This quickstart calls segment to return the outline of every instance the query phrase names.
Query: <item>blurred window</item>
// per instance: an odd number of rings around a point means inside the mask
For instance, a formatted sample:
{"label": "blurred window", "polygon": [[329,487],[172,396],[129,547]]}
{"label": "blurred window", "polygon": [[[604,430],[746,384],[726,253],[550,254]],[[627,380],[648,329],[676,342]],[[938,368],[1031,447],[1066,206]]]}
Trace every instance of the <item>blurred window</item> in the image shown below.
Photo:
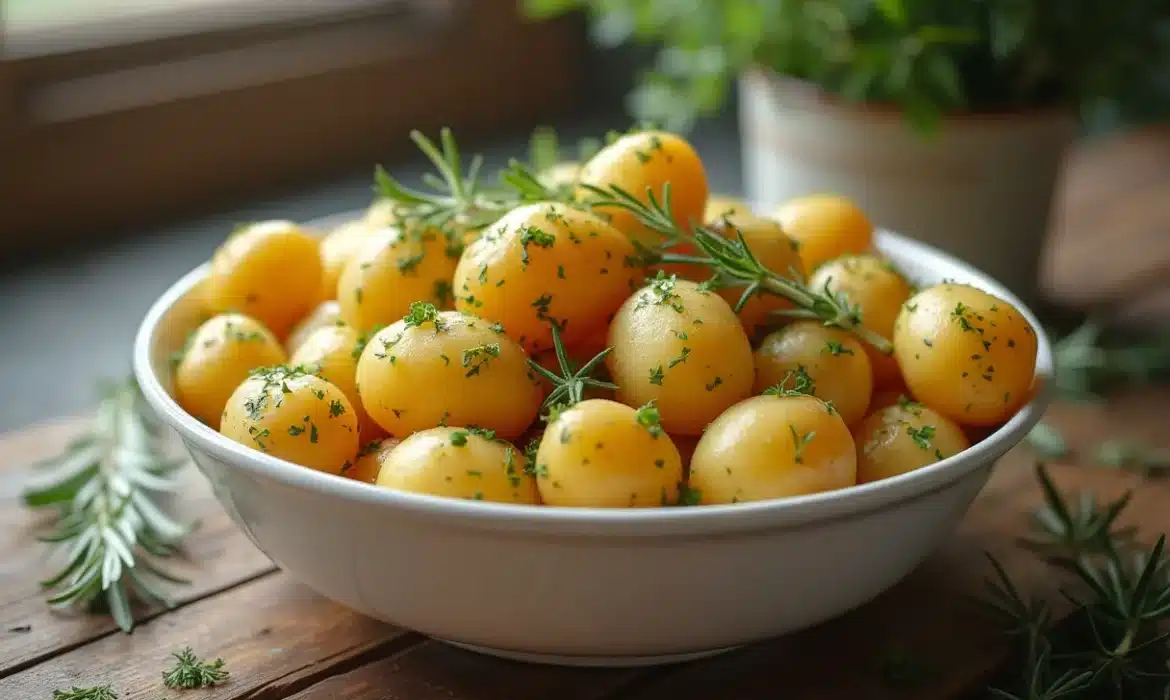
{"label": "blurred window", "polygon": [[99,229],[137,225],[257,191],[261,187],[297,182],[332,169],[369,165],[409,145],[411,127],[433,132],[447,124],[467,134],[529,125],[572,109],[583,41],[575,23],[537,24],[523,21],[516,0],[0,0],[0,255],[24,244],[87,234]]}

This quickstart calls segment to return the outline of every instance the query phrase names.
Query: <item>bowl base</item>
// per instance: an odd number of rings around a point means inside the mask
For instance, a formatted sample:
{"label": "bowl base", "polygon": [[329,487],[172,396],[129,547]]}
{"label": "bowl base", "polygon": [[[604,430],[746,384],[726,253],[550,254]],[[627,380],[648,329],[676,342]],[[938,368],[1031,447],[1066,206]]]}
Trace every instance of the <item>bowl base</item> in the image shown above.
{"label": "bowl base", "polygon": [[578,656],[532,653],[497,649],[467,644],[441,639],[437,640],[455,647],[477,653],[514,661],[536,664],[573,667],[628,668],[666,665],[698,660],[722,654],[741,648],[737,646],[685,653],[647,656]]}

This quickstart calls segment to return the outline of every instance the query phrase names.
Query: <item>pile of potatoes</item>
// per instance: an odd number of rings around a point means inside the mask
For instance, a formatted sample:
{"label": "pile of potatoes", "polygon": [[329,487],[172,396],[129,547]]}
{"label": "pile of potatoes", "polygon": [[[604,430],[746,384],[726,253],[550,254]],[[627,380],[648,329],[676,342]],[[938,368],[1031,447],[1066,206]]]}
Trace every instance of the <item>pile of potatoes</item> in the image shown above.
{"label": "pile of potatoes", "polygon": [[[295,464],[388,488],[446,497],[543,506],[652,507],[758,501],[840,489],[909,472],[955,455],[1013,415],[1032,395],[1037,346],[1035,331],[1014,306],[970,285],[944,283],[918,288],[873,246],[873,225],[854,203],[831,194],[798,198],[763,216],[740,201],[710,194],[702,161],[688,142],[677,134],[644,130],[617,138],[585,163],[562,163],[541,177],[564,188],[616,185],[629,192],[659,191],[670,182],[672,216],[742,240],[764,265],[812,288],[842,294],[859,309],[864,328],[892,341],[893,353],[884,354],[848,331],[789,315],[790,301],[761,294],[734,310],[744,288],[711,285],[711,267],[677,262],[647,266],[638,246],[661,245],[661,236],[624,209],[554,201],[521,204],[480,230],[441,230],[399,225],[389,201],[376,201],[365,216],[320,236],[290,221],[260,221],[237,230],[216,251],[199,293],[207,315],[174,360],[174,394],[185,411],[232,440]],[[595,357],[581,400],[541,406],[553,390],[561,396]]]}

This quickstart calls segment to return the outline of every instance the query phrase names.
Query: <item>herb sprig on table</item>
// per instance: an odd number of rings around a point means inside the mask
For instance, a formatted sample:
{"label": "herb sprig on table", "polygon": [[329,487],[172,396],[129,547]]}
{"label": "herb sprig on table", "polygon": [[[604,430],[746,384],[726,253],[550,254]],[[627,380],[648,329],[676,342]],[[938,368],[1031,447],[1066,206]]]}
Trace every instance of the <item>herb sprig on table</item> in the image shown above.
{"label": "herb sprig on table", "polygon": [[148,415],[137,384],[129,382],[105,384],[89,430],[69,444],[63,453],[39,465],[39,472],[21,496],[29,508],[52,508],[58,512],[52,530],[41,539],[64,551],[64,566],[41,585],[51,593],[48,602],[55,607],[106,608],[120,628],[129,633],[135,624],[131,606],[134,598],[170,606],[163,584],[186,582],[160,566],[159,561],[172,556],[190,529],[165,512],[159,497],[175,489],[174,473],[185,461],[168,458],[161,447],[160,429]]}

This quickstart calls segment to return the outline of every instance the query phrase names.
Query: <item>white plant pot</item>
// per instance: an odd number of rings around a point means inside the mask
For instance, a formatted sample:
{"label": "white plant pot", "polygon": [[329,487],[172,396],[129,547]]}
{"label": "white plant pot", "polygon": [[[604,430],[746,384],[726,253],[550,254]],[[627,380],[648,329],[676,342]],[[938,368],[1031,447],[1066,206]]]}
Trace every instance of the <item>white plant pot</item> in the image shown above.
{"label": "white plant pot", "polygon": [[788,199],[812,193],[835,193],[851,198],[863,207],[875,225],[933,244],[976,266],[1031,302],[1038,294],[1039,266],[1055,188],[1065,152],[1078,131],[1074,113],[1057,110],[998,115],[966,115],[948,118],[931,139],[910,131],[900,113],[891,109],[845,105],[823,96],[803,83],[756,71],[745,74],[740,81],[740,119],[746,195],[766,213]]}

